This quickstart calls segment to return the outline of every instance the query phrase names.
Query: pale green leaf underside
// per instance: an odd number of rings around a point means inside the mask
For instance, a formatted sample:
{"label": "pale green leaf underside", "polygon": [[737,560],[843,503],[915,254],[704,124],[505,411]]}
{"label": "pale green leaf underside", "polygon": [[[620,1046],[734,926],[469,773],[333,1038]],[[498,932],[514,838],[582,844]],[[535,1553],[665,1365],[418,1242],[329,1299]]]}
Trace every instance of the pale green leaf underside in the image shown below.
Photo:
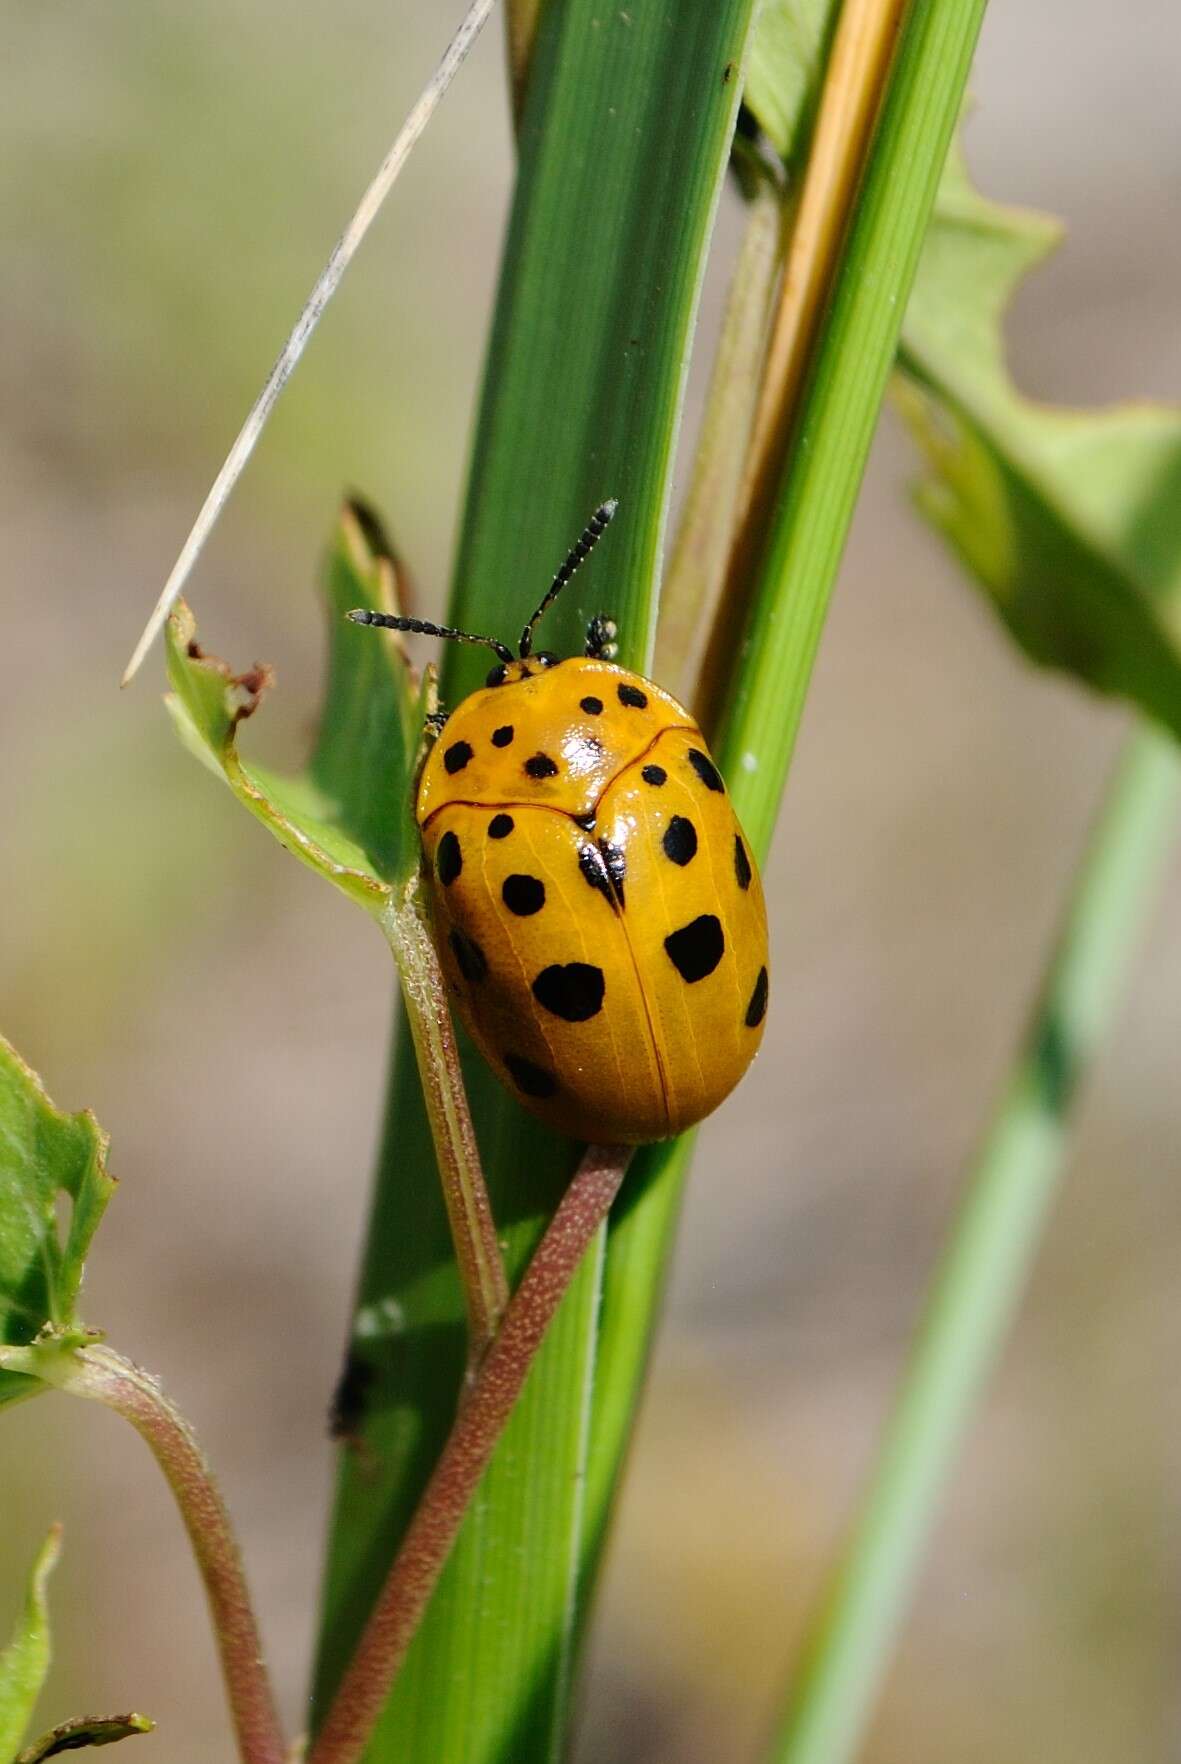
{"label": "pale green leaf underside", "polygon": [[[0,1037],[0,1345],[25,1345],[49,1324],[59,1331],[72,1330],[86,1253],[116,1183],[104,1167],[108,1141],[89,1111],[67,1116],[54,1107],[37,1077],[9,1044]],[[0,1404],[33,1394],[38,1385],[25,1375],[0,1371]],[[64,1237],[55,1214],[59,1195],[71,1203]]]}
{"label": "pale green leaf underside", "polygon": [[394,564],[372,515],[346,504],[328,557],[324,587],[329,639],[327,679],[316,743],[306,771],[292,777],[243,758],[238,747],[239,724],[254,712],[270,682],[264,668],[237,676],[223,663],[199,650],[192,611],[182,601],[168,622],[166,640],[171,693],[166,702],[182,740],[215,774],[223,777],[240,801],[298,858],[376,915],[390,900],[390,885],[417,862],[417,845],[410,836],[406,810],[424,707],[397,638],[349,623],[344,614],[358,605],[397,611]]}
{"label": "pale green leaf underside", "polygon": [[837,0],[766,0],[759,12],[747,69],[744,101],[777,152],[790,169],[799,169],[806,154],[832,27],[837,13]]}
{"label": "pale green leaf underside", "polygon": [[919,505],[955,548],[1022,646],[1037,662],[1068,670],[1102,691],[1122,695],[1181,737],[1181,412],[1148,404],[1126,404],[1091,412],[1040,405],[1017,391],[1005,365],[1002,321],[1015,286],[1056,244],[1060,228],[1045,217],[1000,206],[981,197],[969,183],[957,153],[949,161],[903,329],[899,363],[904,372],[901,404],[930,468],[918,491]]}
{"label": "pale green leaf underside", "polygon": [[47,1599],[47,1584],[60,1552],[60,1528],[53,1527],[35,1561],[29,1578],[24,1606],[16,1622],[11,1641],[0,1654],[0,1760],[12,1759],[21,1743],[45,1679],[51,1656],[50,1620]]}

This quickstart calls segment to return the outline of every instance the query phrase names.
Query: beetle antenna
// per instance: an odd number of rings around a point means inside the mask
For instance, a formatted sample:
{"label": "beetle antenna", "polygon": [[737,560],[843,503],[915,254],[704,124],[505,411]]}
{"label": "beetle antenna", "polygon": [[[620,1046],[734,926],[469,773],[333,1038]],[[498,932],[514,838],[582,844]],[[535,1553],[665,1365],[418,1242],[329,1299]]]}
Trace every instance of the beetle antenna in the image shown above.
{"label": "beetle antenna", "polygon": [[366,609],[353,609],[345,616],[354,623],[437,637],[486,646],[492,649],[503,663],[511,663],[516,659],[508,647],[494,639],[402,615],[392,615]]}
{"label": "beetle antenna", "polygon": [[587,556],[610,522],[618,508],[618,499],[612,498],[598,507],[554,577],[550,587],[540,604],[523,629],[518,650],[522,660],[531,654],[535,629],[544,614]]}

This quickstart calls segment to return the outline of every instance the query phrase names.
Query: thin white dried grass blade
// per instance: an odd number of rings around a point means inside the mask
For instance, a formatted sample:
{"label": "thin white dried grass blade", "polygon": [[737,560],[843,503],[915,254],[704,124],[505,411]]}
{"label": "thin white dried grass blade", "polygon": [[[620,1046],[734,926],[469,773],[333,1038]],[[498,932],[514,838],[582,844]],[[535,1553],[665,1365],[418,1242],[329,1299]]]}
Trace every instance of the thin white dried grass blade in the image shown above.
{"label": "thin white dried grass blade", "polygon": [[496,0],[474,0],[432,77],[408,117],[344,232],[339,238],[295,326],[267,378],[207,496],[122,677],[121,685],[126,686],[134,677],[179,595],[249,458],[276,403],[328,303],[394,183],[408,155],[433,114],[491,12]]}

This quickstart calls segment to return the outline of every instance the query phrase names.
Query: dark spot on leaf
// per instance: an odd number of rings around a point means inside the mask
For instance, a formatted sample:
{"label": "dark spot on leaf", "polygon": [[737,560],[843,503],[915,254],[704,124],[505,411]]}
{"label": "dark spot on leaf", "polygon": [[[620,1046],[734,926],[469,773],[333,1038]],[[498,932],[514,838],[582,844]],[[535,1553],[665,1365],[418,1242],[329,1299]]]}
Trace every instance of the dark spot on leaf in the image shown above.
{"label": "dark spot on leaf", "polygon": [[513,830],[515,824],[512,817],[506,813],[497,813],[490,822],[488,828],[489,837],[498,840],[507,837]]}
{"label": "dark spot on leaf", "polygon": [[522,1093],[533,1098],[542,1099],[552,1097],[559,1088],[554,1074],[521,1056],[509,1053],[504,1056],[506,1068],[515,1083]]}
{"label": "dark spot on leaf", "polygon": [[664,939],[664,947],[677,970],[687,983],[693,984],[708,976],[716,969],[724,952],[724,936],[717,916],[706,914],[700,916]]}
{"label": "dark spot on leaf", "polygon": [[724,783],[717,769],[706,753],[696,749],[690,749],[688,755],[689,762],[708,790],[724,793]]}
{"label": "dark spot on leaf", "polygon": [[688,864],[695,856],[698,848],[698,840],[695,827],[689,819],[675,814],[666,828],[662,842],[664,853],[671,862],[682,867]]}
{"label": "dark spot on leaf", "polygon": [[448,830],[441,836],[436,855],[436,873],[444,886],[450,886],[462,871],[462,854],[459,840],[453,831]]}
{"label": "dark spot on leaf", "polygon": [[767,1009],[769,986],[767,970],[765,966],[760,969],[745,1016],[745,1023],[748,1028],[755,1028],[762,1022]]}
{"label": "dark spot on leaf", "polygon": [[529,875],[513,874],[506,878],[502,886],[502,898],[505,904],[514,915],[523,917],[531,916],[541,910],[545,902],[546,894],[544,883],[539,879]]}
{"label": "dark spot on leaf", "polygon": [[741,837],[736,834],[734,844],[734,859],[736,875],[739,887],[744,891],[749,888],[752,878],[752,868]]}
{"label": "dark spot on leaf", "polygon": [[567,1022],[583,1022],[593,1017],[601,1010],[605,991],[604,973],[599,967],[580,962],[554,964],[541,971],[533,981],[532,990],[535,997],[549,1012]]}

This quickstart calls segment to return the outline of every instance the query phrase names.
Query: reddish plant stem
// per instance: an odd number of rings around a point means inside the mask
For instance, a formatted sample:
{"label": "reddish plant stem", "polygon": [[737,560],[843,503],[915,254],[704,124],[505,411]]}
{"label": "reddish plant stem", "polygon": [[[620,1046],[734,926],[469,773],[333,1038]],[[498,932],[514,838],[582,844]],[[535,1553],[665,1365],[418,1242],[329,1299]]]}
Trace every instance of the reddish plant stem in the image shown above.
{"label": "reddish plant stem", "polygon": [[191,1428],[149,1374],[100,1343],[60,1357],[55,1369],[46,1355],[42,1373],[59,1388],[102,1402],[128,1419],[145,1440],[166,1477],[178,1505],[205,1587],[242,1764],[284,1764],[287,1751],[262,1656],[260,1638],[228,1510]]}
{"label": "reddish plant stem", "polygon": [[354,1764],[363,1752],[450,1553],[466,1511],[525,1383],[531,1364],[585,1251],[608,1213],[630,1161],[632,1148],[607,1146],[588,1149],[505,1312],[499,1332],[479,1366],[350,1663],[307,1758],[307,1764]]}
{"label": "reddish plant stem", "polygon": [[397,905],[388,909],[381,920],[398,968],[407,1019],[413,1039],[448,1219],[467,1311],[469,1381],[496,1334],[510,1294],[467,1098],[446,990],[433,935],[419,912],[417,875],[400,892]]}

